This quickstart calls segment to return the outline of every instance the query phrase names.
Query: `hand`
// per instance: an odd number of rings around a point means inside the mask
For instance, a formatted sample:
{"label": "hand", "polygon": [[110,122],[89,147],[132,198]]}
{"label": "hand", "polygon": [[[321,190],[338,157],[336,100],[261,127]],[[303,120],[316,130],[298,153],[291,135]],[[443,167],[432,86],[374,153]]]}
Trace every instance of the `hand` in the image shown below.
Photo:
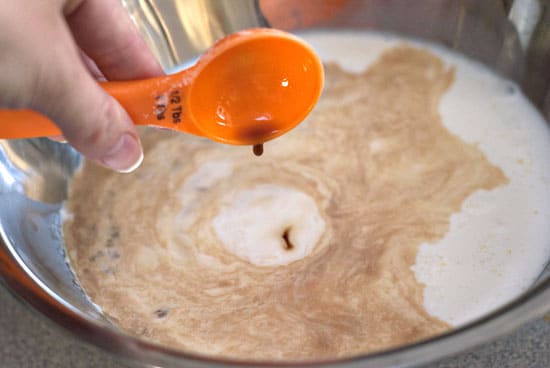
{"label": "hand", "polygon": [[102,165],[121,172],[129,172],[138,167],[143,157],[141,145],[133,123],[119,103],[102,90],[94,79],[120,80],[152,77],[162,75],[162,69],[146,46],[119,0],[0,0],[0,87],[0,107],[14,109],[29,108],[44,114],[59,126],[68,142],[90,159]]}

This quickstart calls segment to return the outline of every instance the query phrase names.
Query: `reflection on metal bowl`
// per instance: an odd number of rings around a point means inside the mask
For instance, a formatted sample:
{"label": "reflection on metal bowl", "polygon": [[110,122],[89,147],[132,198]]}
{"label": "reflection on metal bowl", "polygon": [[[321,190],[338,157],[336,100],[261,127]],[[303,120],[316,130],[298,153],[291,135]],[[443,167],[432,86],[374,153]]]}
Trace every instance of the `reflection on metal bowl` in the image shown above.
{"label": "reflection on metal bowl", "polygon": [[[269,26],[296,31],[315,29],[330,30],[378,30],[431,41],[453,49],[485,64],[499,73],[518,82],[526,94],[549,120],[550,114],[550,76],[545,68],[550,62],[550,3],[546,1],[424,1],[420,2],[375,0],[369,1],[345,1],[305,2],[273,1],[198,1],[124,0],[125,5],[152,49],[166,70],[174,69],[196,57],[217,39],[236,30],[258,26]],[[63,220],[62,203],[66,199],[68,183],[83,159],[70,147],[44,139],[0,141],[0,268],[3,284],[42,314],[71,331],[79,337],[140,365],[176,367],[183,366],[234,366],[240,362],[216,359],[166,348],[125,334],[105,318],[100,309],[89,300],[76,281],[66,261],[61,225]],[[360,366],[383,367],[396,365],[405,366],[430,361],[482,343],[513,330],[521,324],[546,312],[550,301],[550,273],[546,272],[521,296],[490,314],[441,336],[391,350],[347,359],[314,362],[331,366]],[[278,363],[262,362],[267,366]]]}

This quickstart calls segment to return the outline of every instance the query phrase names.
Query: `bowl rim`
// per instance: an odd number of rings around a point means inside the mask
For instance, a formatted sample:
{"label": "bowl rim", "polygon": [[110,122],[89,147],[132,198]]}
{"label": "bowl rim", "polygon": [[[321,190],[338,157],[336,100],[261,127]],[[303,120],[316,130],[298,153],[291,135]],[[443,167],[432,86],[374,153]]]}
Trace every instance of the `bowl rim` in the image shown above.
{"label": "bowl rim", "polygon": [[[166,367],[223,367],[246,366],[279,367],[362,367],[367,366],[375,368],[391,366],[410,367],[441,359],[495,339],[511,332],[527,322],[541,316],[550,310],[550,277],[547,277],[512,300],[489,313],[468,323],[438,335],[386,350],[337,359],[291,361],[256,361],[219,358],[170,348],[131,335],[92,318],[64,301],[35,275],[26,266],[0,225],[0,283],[23,305],[51,324],[74,336],[79,340],[97,347],[119,358],[140,365],[150,365]],[[341,29],[354,29],[351,24]],[[311,28],[300,31],[311,31]]]}

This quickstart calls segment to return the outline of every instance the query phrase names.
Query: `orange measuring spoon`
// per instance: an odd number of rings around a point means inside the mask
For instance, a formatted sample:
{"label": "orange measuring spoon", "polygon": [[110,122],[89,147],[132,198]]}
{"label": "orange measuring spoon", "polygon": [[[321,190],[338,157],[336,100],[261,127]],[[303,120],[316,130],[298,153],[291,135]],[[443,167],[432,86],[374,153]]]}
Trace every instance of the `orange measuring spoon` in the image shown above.
{"label": "orange measuring spoon", "polygon": [[[204,53],[195,65],[190,68],[174,74],[145,80],[103,82],[99,84],[124,107],[136,125],[156,126],[207,137],[215,141],[237,145],[251,145],[260,144],[283,134],[299,124],[310,112],[319,98],[323,84],[323,72],[322,65],[312,48],[295,36],[278,30],[258,28],[237,32],[222,39]],[[31,110],[0,110],[0,138],[25,138],[61,135],[60,130],[47,118]]]}

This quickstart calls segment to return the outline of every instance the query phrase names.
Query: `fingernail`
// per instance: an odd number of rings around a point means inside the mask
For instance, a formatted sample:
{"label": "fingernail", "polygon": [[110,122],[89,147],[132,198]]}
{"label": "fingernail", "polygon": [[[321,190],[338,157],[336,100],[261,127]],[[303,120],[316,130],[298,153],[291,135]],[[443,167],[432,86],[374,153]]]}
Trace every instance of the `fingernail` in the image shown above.
{"label": "fingernail", "polygon": [[122,173],[130,173],[139,167],[143,160],[143,152],[138,138],[133,135],[127,133],[122,135],[122,136],[112,149],[99,160],[103,165]]}

